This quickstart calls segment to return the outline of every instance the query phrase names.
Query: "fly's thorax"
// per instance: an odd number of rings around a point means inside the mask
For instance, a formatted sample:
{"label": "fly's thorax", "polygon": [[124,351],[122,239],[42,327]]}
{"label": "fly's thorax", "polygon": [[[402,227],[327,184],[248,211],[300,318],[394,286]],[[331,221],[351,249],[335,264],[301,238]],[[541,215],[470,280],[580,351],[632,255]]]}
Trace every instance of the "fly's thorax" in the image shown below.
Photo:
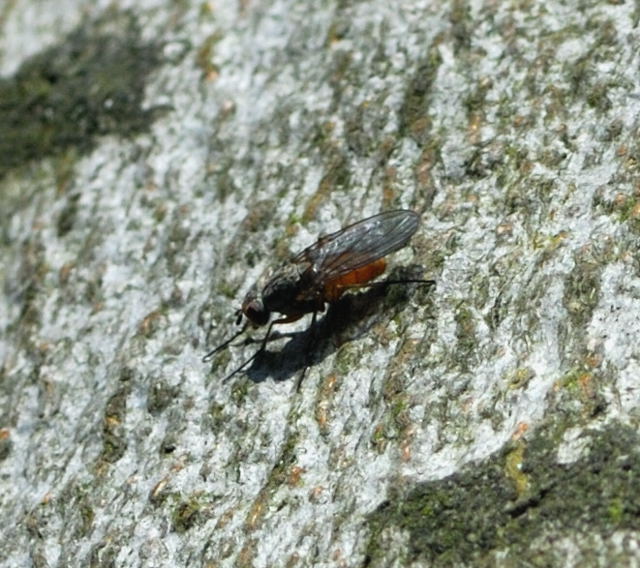
{"label": "fly's thorax", "polygon": [[288,315],[308,313],[316,309],[315,291],[310,289],[310,283],[308,275],[309,267],[299,263],[288,263],[275,272],[265,286],[262,292],[262,298],[265,308],[271,312],[277,312]]}

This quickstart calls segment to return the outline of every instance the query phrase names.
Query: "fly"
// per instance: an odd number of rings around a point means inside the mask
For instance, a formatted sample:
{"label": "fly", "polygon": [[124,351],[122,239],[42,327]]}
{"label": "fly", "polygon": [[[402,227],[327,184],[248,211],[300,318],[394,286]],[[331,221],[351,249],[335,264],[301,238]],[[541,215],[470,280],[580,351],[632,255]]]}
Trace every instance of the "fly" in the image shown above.
{"label": "fly", "polygon": [[[203,362],[207,362],[246,330],[248,326],[260,327],[268,324],[267,331],[257,352],[226,377],[225,381],[241,371],[264,350],[274,325],[294,322],[309,313],[313,313],[312,326],[315,322],[316,314],[325,310],[326,304],[335,303],[348,289],[376,285],[372,281],[383,273],[386,267],[386,256],[406,246],[418,228],[420,216],[411,210],[392,210],[375,215],[352,224],[334,233],[321,237],[312,245],[295,256],[277,270],[255,283],[247,293],[240,308],[236,313],[238,326],[245,317],[246,322],[238,332],[203,357]],[[415,282],[433,284],[432,280],[381,281],[381,285]],[[273,313],[282,314],[276,319],[270,320]]]}

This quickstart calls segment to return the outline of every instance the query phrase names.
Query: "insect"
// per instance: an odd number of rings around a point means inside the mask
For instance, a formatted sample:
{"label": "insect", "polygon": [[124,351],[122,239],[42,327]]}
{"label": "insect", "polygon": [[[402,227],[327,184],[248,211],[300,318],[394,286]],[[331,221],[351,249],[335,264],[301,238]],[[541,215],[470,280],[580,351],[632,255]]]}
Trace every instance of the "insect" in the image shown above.
{"label": "insect", "polygon": [[[227,380],[242,370],[264,350],[274,325],[293,322],[312,312],[312,327],[315,323],[316,313],[324,311],[326,304],[334,303],[349,289],[375,285],[370,282],[383,273],[387,264],[384,257],[406,246],[418,227],[419,215],[409,210],[393,210],[378,214],[349,225],[334,233],[321,237],[312,245],[293,257],[286,264],[257,281],[247,293],[240,308],[236,312],[238,326],[246,318],[244,326],[236,333],[203,357],[203,362],[207,362],[217,353],[226,347],[250,325],[254,327],[269,325],[260,347],[254,354],[223,380]],[[433,284],[430,280],[381,281],[381,285],[415,282]],[[276,319],[270,320],[273,313],[282,314]]]}

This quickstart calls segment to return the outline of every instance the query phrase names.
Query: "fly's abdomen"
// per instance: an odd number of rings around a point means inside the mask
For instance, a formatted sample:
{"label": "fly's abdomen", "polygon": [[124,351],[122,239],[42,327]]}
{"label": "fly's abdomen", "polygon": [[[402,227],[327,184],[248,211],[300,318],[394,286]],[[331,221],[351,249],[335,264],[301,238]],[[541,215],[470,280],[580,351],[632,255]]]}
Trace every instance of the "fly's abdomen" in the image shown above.
{"label": "fly's abdomen", "polygon": [[386,261],[381,258],[367,265],[352,271],[326,283],[324,290],[325,301],[330,302],[336,302],[346,290],[351,287],[356,287],[366,283],[374,279],[383,273],[386,267]]}

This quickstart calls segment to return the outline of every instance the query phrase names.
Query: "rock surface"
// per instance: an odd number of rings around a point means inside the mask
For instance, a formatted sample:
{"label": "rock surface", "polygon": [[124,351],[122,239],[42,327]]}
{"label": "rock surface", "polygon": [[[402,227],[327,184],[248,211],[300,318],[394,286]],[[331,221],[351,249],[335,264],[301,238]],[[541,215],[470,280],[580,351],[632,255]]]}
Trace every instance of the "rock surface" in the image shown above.
{"label": "rock surface", "polygon": [[[277,566],[504,565],[626,565],[640,562],[640,342],[639,9],[636,3],[615,1],[588,4],[412,1],[402,2],[104,2],[11,0],[0,8],[0,531],[2,566]],[[309,332],[310,317],[280,330],[266,353],[225,383],[221,380],[257,348],[242,340],[204,366],[201,355],[234,331],[234,313],[248,287],[268,268],[348,222],[394,207],[419,211],[423,222],[411,245],[390,258],[392,276],[431,277],[436,285],[377,288],[346,296]],[[299,392],[294,386],[309,361]]]}

